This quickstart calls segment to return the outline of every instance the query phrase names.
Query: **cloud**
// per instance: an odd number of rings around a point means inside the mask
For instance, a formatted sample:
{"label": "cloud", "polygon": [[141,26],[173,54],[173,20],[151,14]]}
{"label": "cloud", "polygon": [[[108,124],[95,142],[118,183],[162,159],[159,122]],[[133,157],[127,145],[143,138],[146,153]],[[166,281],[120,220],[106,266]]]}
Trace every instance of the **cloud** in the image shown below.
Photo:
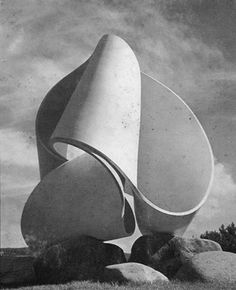
{"label": "cloud", "polygon": [[2,129],[0,132],[0,137],[1,141],[0,145],[1,159],[1,163],[7,165],[11,164],[24,167],[25,166],[37,166],[37,154],[35,144],[35,142],[32,142],[31,137],[27,133],[13,130],[14,129]]}
{"label": "cloud", "polygon": [[[46,91],[54,82],[85,60],[91,53],[99,38],[105,33],[115,33],[126,39],[135,51],[141,65],[141,69],[164,82],[184,98],[198,114],[215,99],[215,82],[207,84],[205,80],[221,74],[232,78],[228,68],[228,64],[222,52],[218,47],[206,45],[198,36],[192,32],[188,24],[166,19],[169,10],[159,5],[154,5],[152,1],[130,1],[126,3],[122,1],[101,1],[50,1],[47,5],[43,2],[39,6],[39,2],[22,1],[21,3],[15,2],[11,8],[6,5],[6,11],[3,15],[4,23],[4,29],[9,37],[3,37],[8,40],[1,54],[6,56],[11,61],[7,65],[10,77],[13,74],[13,79],[9,86],[16,89],[14,100],[15,104],[21,108],[22,98],[26,101],[24,112],[31,111],[35,113],[35,109]],[[40,77],[48,71],[48,82]],[[36,67],[38,63],[42,63],[41,69],[38,74]],[[14,55],[10,53],[12,47],[19,53]],[[195,10],[190,7],[192,16]],[[52,78],[57,73],[58,79]],[[13,104],[9,103],[8,108]],[[53,73],[50,67],[54,69]]]}
{"label": "cloud", "polygon": [[24,194],[29,194],[38,181],[39,177],[38,170],[38,165],[37,154],[36,150],[35,141],[30,135],[25,132],[18,131],[11,129],[2,129],[0,132],[0,152],[1,174],[1,198],[7,196],[11,197],[14,196],[18,196]]}
{"label": "cloud", "polygon": [[25,247],[26,245],[24,241],[21,233],[20,222],[21,216],[23,209],[24,204],[26,201],[27,195],[23,194],[15,197],[8,197],[6,196],[1,198],[1,232],[0,239],[1,247]]}
{"label": "cloud", "polygon": [[26,131],[30,131],[33,136],[34,130],[34,122],[37,110],[43,98],[51,87],[65,75],[64,70],[59,67],[55,62],[43,58],[32,61],[28,66],[26,62],[19,61],[16,65],[12,64],[11,71],[8,72],[7,81],[3,77],[2,83],[2,87],[4,87],[6,92],[1,98],[0,103],[0,109],[2,115],[7,108],[7,115],[5,115],[1,124],[1,128],[11,127]]}
{"label": "cloud", "polygon": [[218,230],[222,223],[226,225],[234,221],[235,223],[235,215],[236,193],[236,184],[232,177],[231,173],[227,166],[221,163],[216,163],[215,168],[214,180],[211,192],[205,204],[199,211],[192,222],[188,229],[186,233],[187,236],[195,235],[199,235],[207,230]]}
{"label": "cloud", "polygon": [[225,58],[234,63],[236,58],[235,47],[235,35],[236,31],[235,22],[236,16],[235,1],[217,1],[213,0],[205,1],[185,1],[187,0],[171,1],[161,0],[155,3],[160,7],[167,20],[171,22],[184,24],[190,28],[192,32],[200,38],[202,42],[205,42],[209,46],[217,46],[223,53]]}
{"label": "cloud", "polygon": [[21,51],[22,53],[22,49],[24,42],[24,31],[25,30],[21,29],[14,38],[9,44],[8,49],[8,53],[13,55],[16,54],[20,54]]}
{"label": "cloud", "polygon": [[236,200],[234,196],[236,195],[236,184],[231,175],[231,174],[225,165],[221,163],[217,163],[215,166],[215,171],[214,180],[210,196],[208,201],[207,210],[203,211],[202,212],[202,216],[203,216],[208,219],[212,219],[214,216],[222,214],[222,211],[225,211],[225,216],[227,216],[227,207],[234,201],[232,200]]}

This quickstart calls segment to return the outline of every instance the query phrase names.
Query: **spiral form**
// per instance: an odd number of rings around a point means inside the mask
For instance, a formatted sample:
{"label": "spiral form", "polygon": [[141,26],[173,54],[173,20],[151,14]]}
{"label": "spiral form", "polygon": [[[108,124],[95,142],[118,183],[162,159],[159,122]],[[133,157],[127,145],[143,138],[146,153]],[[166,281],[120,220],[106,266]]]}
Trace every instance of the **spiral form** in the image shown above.
{"label": "spiral form", "polygon": [[35,248],[50,244],[76,236],[83,235],[91,236],[104,241],[120,238],[132,235],[137,225],[143,235],[158,232],[167,232],[175,234],[183,234],[195,214],[204,203],[209,193],[213,177],[213,156],[209,142],[199,122],[189,107],[172,91],[163,84],[140,72],[138,62],[132,50],[125,41],[115,35],[105,35],[99,42],[92,55],[87,61],[56,84],[48,93],[40,106],[36,120],[36,133],[41,181],[36,187],[26,202],[21,219],[21,228],[24,239],[30,247]]}

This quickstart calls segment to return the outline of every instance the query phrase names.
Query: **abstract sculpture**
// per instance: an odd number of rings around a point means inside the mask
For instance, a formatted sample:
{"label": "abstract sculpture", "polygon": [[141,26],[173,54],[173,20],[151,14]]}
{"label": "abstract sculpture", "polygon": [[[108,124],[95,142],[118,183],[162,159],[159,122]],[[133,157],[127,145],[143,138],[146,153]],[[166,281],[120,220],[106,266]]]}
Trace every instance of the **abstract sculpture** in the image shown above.
{"label": "abstract sculpture", "polygon": [[[55,85],[47,95],[41,105],[36,120],[36,131],[41,181],[36,187],[25,204],[21,222],[22,233],[29,246],[33,248],[54,243],[78,235],[87,235],[103,240],[110,240],[129,236],[134,232],[136,221],[142,233],[168,232],[175,234],[182,234],[206,199],[211,186],[213,175],[213,155],[207,138],[199,122],[191,110],[175,93],[159,82],[140,72],[137,60],[133,52],[126,42],[114,35],[105,35],[99,42],[92,56],[83,64]],[[134,204],[128,202],[126,196],[132,196]]]}

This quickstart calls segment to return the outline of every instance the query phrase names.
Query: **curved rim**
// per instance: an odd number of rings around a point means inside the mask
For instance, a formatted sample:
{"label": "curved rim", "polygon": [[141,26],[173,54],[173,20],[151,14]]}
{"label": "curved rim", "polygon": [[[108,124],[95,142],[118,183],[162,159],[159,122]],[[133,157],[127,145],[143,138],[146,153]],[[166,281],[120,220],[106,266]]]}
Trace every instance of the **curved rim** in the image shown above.
{"label": "curved rim", "polygon": [[[49,91],[44,99],[41,104],[37,114],[36,121],[36,132],[38,140],[43,147],[51,154],[55,157],[60,159],[63,163],[69,160],[67,159],[57,152],[53,145],[56,143],[62,143],[73,146],[91,155],[99,161],[109,171],[111,170],[94,154],[96,154],[109,163],[116,172],[120,178],[123,185],[126,180],[131,187],[134,195],[137,195],[137,197],[146,203],[155,210],[157,210],[162,213],[174,216],[183,216],[191,214],[197,211],[205,202],[209,195],[212,185],[214,178],[214,158],[211,146],[208,138],[201,124],[196,116],[191,109],[185,102],[181,97],[180,97],[172,90],[160,81],[157,80],[143,72],[141,72],[141,78],[145,77],[150,79],[157,84],[163,87],[174,95],[188,109],[194,118],[200,128],[202,133],[205,138],[211,158],[211,175],[206,192],[200,203],[191,209],[186,211],[180,212],[175,212],[166,210],[156,205],[147,198],[130,180],[118,166],[104,154],[95,148],[87,144],[77,140],[61,138],[62,137],[54,137],[53,139],[49,139],[47,144],[44,143],[38,131],[40,115],[47,100],[47,96],[49,96],[52,91],[57,85],[68,77],[68,75],[66,76],[60,81]],[[80,68],[84,71],[89,61],[89,59],[80,66],[69,74],[70,76]],[[123,203],[125,205],[123,192],[121,192]],[[83,74],[78,78],[77,83],[79,82]],[[118,184],[119,184],[113,174],[111,174]],[[62,115],[64,110],[63,110],[61,114]],[[68,98],[68,103],[70,98]]]}
{"label": "curved rim", "polygon": [[[120,180],[124,187],[122,176],[123,177],[121,174],[122,171],[118,169],[118,168],[112,161],[99,151],[92,147],[80,141],[73,139],[69,139],[61,137],[55,137],[52,139],[50,139],[49,144],[50,151],[51,151],[55,154],[59,155],[67,161],[70,161],[64,157],[59,153],[56,150],[54,145],[57,143],[62,143],[66,145],[70,145],[90,155],[96,159],[106,170],[111,175],[113,179],[116,183],[119,189],[121,200],[122,198],[122,208],[123,206],[122,213],[122,218],[123,216],[125,211],[124,207],[125,203],[125,197],[123,193],[122,187],[118,180],[120,179]],[[110,169],[98,156],[105,160],[113,169],[114,169],[118,176],[117,179],[114,174]]]}
{"label": "curved rim", "polygon": [[[56,88],[62,83],[71,77],[72,76],[77,74],[75,73],[81,74],[77,76],[77,80],[75,86],[79,83],[82,76],[88,64],[91,57],[91,55],[88,59],[77,68],[75,69],[67,75],[65,76],[60,80],[51,88],[43,99],[41,103],[36,116],[35,125],[35,129],[37,140],[47,152],[51,154],[55,157],[60,159],[62,162],[66,162],[68,160],[65,158],[56,151],[52,150],[50,146],[49,145],[50,137],[52,136],[48,136],[48,143],[43,142],[41,135],[39,132],[41,114],[43,113],[45,106],[50,98],[51,95]],[[59,121],[70,99],[72,95],[72,94],[68,97],[68,101],[65,104],[64,108],[60,111],[61,114],[57,121]],[[53,132],[55,128],[53,128],[52,134]]]}
{"label": "curved rim", "polygon": [[[126,213],[132,219],[128,222],[124,219],[124,226],[127,234],[133,233],[135,229],[135,221],[134,223],[135,218],[134,213],[129,203],[126,199],[124,193],[124,181],[127,178],[121,169],[105,155],[98,150],[87,144],[80,141],[74,139],[70,139],[59,137],[55,137],[49,141],[49,147],[53,153],[57,154],[57,155],[61,156],[62,155],[56,151],[55,144],[58,143],[62,143],[66,145],[70,145],[90,155],[98,161],[104,168],[115,182],[119,190],[120,195],[122,204],[122,208],[121,217],[124,218]],[[105,160],[115,172],[112,172],[110,168],[104,162]],[[62,156],[66,161],[70,161],[69,160]]]}
{"label": "curved rim", "polygon": [[137,188],[134,188],[134,192],[138,197],[140,199],[145,202],[151,207],[155,210],[157,210],[165,214],[171,215],[174,216],[184,216],[189,215],[199,210],[200,208],[205,202],[208,197],[211,190],[214,178],[214,157],[212,149],[208,138],[200,122],[196,116],[190,108],[181,97],[180,97],[172,90],[160,81],[156,80],[150,76],[142,72],[141,73],[141,74],[157,83],[158,84],[162,86],[169,91],[183,103],[192,114],[195,120],[199,126],[205,138],[211,158],[211,174],[207,189],[204,196],[199,204],[189,210],[181,212],[175,212],[166,210],[159,207],[152,202]]}
{"label": "curved rim", "polygon": [[[83,151],[88,154],[92,155],[105,169],[110,175],[117,185],[119,191],[122,204],[122,219],[129,209],[126,207],[130,207],[129,203],[127,203],[123,191],[124,186],[121,185],[121,183],[124,184],[124,177],[121,173],[121,169],[117,170],[117,166],[103,154],[94,148],[91,147],[76,140],[71,141],[71,142],[67,139],[59,138],[55,138],[51,139],[54,128],[51,133],[51,136],[47,136],[45,140],[43,140],[42,136],[39,129],[41,121],[41,116],[44,111],[46,105],[49,100],[51,95],[56,88],[62,83],[68,79],[77,72],[79,73],[77,78],[76,85],[77,86],[88,64],[91,57],[89,57],[86,61],[77,68],[57,82],[48,92],[45,97],[42,101],[38,110],[36,118],[35,125],[37,140],[44,149],[53,157],[62,162],[63,163],[56,168],[63,166],[64,163],[68,161],[68,159],[62,155],[55,149],[53,145],[58,142],[73,146]],[[115,171],[118,175],[117,179],[114,174],[109,168],[101,159],[105,159],[103,160],[109,163]],[[57,121],[59,121],[72,95],[72,93],[68,98],[67,103],[66,101],[64,108],[60,112],[60,116]],[[95,154],[101,157],[100,160]],[[132,230],[126,232],[128,233],[132,232]]]}

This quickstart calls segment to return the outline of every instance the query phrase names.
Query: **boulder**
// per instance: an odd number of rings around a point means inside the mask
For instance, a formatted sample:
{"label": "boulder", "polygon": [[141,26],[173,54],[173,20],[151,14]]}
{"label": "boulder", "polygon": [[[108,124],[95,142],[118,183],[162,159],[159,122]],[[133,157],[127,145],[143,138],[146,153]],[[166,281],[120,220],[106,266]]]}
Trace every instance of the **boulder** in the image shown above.
{"label": "boulder", "polygon": [[156,270],[161,272],[169,278],[173,278],[173,277],[183,264],[184,264],[196,254],[198,253],[210,251],[222,251],[221,246],[217,243],[210,240],[194,238],[190,239],[179,237],[175,237],[170,239],[164,245],[159,243],[158,242],[156,246],[153,238],[152,243],[142,244],[147,248],[139,251],[143,254],[143,259],[141,254],[137,255],[137,250],[133,251],[137,246],[133,247],[132,250],[134,253],[131,253],[131,257],[129,261],[134,261],[134,257],[139,257],[138,262],[150,266]]}
{"label": "boulder", "polygon": [[26,255],[22,255],[12,256],[4,255],[0,256],[0,284],[3,285],[13,284],[16,285],[25,284],[29,284],[35,281],[35,275],[33,265],[34,258],[32,256]]}
{"label": "boulder", "polygon": [[34,264],[35,271],[38,282],[43,283],[62,283],[74,280],[99,280],[101,275],[103,275],[104,267],[109,264],[122,263],[126,262],[123,250],[117,246],[112,244],[107,244],[97,239],[85,236],[82,236],[61,242],[44,250],[36,260]]}
{"label": "boulder", "polygon": [[174,248],[174,251],[175,257],[179,257],[179,258],[183,264],[191,258],[196,254],[203,252],[214,251],[222,251],[220,244],[211,240],[205,239],[196,238],[186,239],[188,238],[174,237],[176,238],[172,239],[170,243],[174,245],[170,245]]}
{"label": "boulder", "polygon": [[154,235],[151,236],[147,235],[139,237],[134,243],[131,250],[131,254],[129,258],[129,262],[134,262],[141,263],[146,265],[150,265],[149,264],[151,261],[152,256],[164,245],[170,240],[173,238],[173,235],[166,233],[162,233]]}
{"label": "boulder", "polygon": [[228,252],[220,251],[212,251],[210,252],[205,252],[197,254],[194,256],[186,263],[182,266],[175,276],[176,279],[190,281],[214,282],[221,283],[236,283],[236,254]]}
{"label": "boulder", "polygon": [[105,267],[104,274],[104,281],[109,282],[113,282],[124,283],[128,282],[145,283],[151,283],[159,281],[164,282],[168,282],[168,278],[166,277],[161,273],[145,265],[138,263],[121,263],[123,264],[110,265]]}

